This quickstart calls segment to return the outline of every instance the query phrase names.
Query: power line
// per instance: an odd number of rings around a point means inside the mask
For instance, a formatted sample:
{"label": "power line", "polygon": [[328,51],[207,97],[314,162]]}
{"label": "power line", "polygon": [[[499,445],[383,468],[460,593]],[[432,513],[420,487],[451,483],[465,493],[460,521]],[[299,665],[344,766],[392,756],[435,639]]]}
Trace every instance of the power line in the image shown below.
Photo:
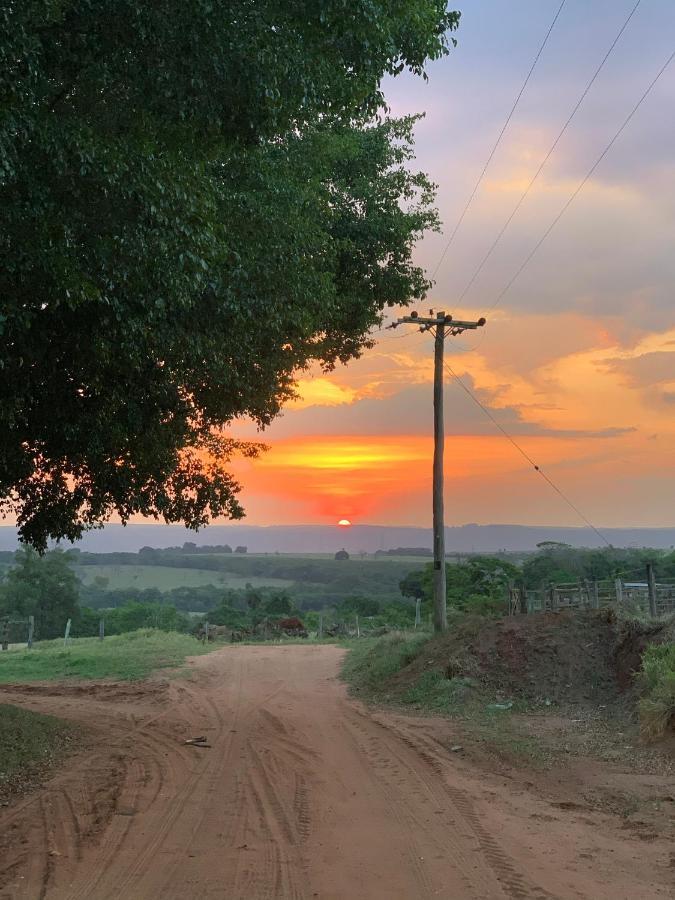
{"label": "power line", "polygon": [[445,363],[445,368],[471,399],[477,405],[518,452],[596,535],[608,546],[612,546],[605,537],[590,521],[581,511],[552,480],[498,421],[491,412],[466,385],[449,364]]}
{"label": "power line", "polygon": [[444,248],[432,275],[432,280],[436,276],[453,241],[464,219],[475,196],[505,132],[543,51],[565,4],[566,0],[562,0],[558,9],[520,89],[508,115],[494,144],[472,191],[462,211]]}
{"label": "power line", "polygon": [[645,90],[621,125],[562,208],[518,269],[497,296],[490,309],[494,309],[510,289],[542,245],[577,196],[591,177],[599,165],[630,122],[641,105],[672,61],[675,56],[674,50]]}
{"label": "power line", "polygon": [[640,4],[641,0],[637,0],[592,76],[583,91],[547,153],[501,229],[483,257],[460,296],[458,302],[462,301],[472,286],[499,243],[530,192],[535,182],[553,153],[610,56]]}

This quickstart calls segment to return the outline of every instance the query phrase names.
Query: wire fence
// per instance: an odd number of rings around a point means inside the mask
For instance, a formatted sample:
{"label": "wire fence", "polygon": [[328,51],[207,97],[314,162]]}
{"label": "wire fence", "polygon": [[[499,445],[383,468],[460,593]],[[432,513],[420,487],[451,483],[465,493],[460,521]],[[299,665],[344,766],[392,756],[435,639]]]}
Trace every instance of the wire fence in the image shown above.
{"label": "wire fence", "polygon": [[619,607],[626,612],[657,618],[675,614],[675,579],[656,579],[653,567],[648,565],[641,579],[635,578],[628,580],[623,578],[607,579],[581,579],[575,582],[551,584],[533,590],[514,584],[509,587],[507,615],[522,615],[545,611],[558,611],[568,609],[600,609],[610,607]]}

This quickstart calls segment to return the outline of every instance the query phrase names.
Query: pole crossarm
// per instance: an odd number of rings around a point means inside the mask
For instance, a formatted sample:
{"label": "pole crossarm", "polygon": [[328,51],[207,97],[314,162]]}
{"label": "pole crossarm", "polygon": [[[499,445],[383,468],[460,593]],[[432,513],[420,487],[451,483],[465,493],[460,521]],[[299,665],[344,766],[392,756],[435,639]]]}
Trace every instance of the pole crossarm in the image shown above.
{"label": "pole crossarm", "polygon": [[482,327],[486,324],[486,318],[481,318],[476,321],[455,320],[452,316],[441,313],[433,317],[423,317],[414,313],[410,315],[401,317],[390,326],[394,328],[401,324],[415,324],[420,326],[422,330],[427,330],[433,327],[441,326],[448,327],[452,334],[458,334],[466,330],[473,330]]}

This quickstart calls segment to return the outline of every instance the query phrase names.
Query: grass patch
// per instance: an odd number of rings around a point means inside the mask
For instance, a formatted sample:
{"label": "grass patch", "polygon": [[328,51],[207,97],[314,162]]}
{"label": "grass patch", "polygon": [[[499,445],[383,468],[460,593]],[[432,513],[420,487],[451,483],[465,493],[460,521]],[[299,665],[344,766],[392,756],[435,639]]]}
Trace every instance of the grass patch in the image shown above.
{"label": "grass patch", "polygon": [[664,736],[675,720],[675,643],[648,646],[643,656],[641,672],[639,678],[644,694],[639,704],[640,727],[643,735],[649,739],[657,739]]}
{"label": "grass patch", "polygon": [[125,680],[141,679],[158,669],[180,666],[186,657],[200,654],[221,645],[206,648],[191,636],[174,632],[164,632],[152,629],[143,630],[107,637],[102,642],[95,638],[75,638],[64,648],[62,639],[40,642],[31,649],[0,653],[0,683],[57,680],[68,678],[97,679],[110,678]]}
{"label": "grass patch", "polygon": [[365,638],[353,643],[352,647],[345,660],[341,674],[354,693],[377,696],[386,693],[385,683],[388,678],[413,661],[429,639],[429,635],[410,635],[403,632],[394,632],[379,638]]}
{"label": "grass patch", "polygon": [[55,763],[72,746],[80,731],[70,724],[54,717],[33,712],[7,704],[0,704],[0,804],[4,804],[12,794],[31,788],[40,780],[47,768]]}

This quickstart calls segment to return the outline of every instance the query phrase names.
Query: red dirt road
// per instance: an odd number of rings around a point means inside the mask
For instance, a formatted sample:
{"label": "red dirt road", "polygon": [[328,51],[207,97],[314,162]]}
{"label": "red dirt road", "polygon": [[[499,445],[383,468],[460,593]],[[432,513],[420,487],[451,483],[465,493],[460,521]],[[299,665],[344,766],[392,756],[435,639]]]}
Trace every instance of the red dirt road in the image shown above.
{"label": "red dirt road", "polygon": [[[192,678],[132,685],[44,685],[2,689],[0,698],[85,723],[94,732],[90,747],[71,760],[47,785],[0,813],[0,899],[5,900],[180,900],[220,898],[231,900],[391,900],[532,898],[536,900],[629,900],[671,897],[675,880],[668,835],[641,836],[615,816],[552,798],[451,751],[452,724],[370,711],[348,698],[336,677],[343,651],[331,646],[229,646],[192,661]],[[183,739],[206,734],[211,748],[184,746]]]}

